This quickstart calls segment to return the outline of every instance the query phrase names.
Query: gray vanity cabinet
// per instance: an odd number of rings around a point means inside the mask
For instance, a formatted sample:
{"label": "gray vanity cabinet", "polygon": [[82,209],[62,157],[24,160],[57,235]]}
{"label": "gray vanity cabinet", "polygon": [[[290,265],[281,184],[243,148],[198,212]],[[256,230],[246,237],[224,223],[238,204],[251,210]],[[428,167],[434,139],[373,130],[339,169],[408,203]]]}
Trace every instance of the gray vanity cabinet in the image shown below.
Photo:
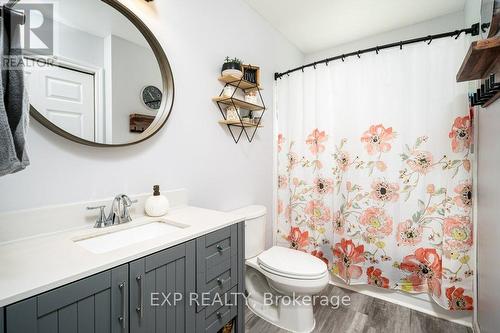
{"label": "gray vanity cabinet", "polygon": [[116,333],[126,331],[128,322],[127,309],[128,299],[128,268],[126,264],[108,271],[103,272],[42,294],[7,306],[5,311],[6,333],[65,333],[69,332],[88,333]]}
{"label": "gray vanity cabinet", "polygon": [[0,308],[0,333],[4,333],[4,327],[5,323],[4,318],[4,308]]}
{"label": "gray vanity cabinet", "polygon": [[186,332],[191,333],[195,331],[195,308],[190,305],[189,298],[195,291],[195,242],[194,240],[129,263],[130,295],[130,333],[155,332],[178,333]]}
{"label": "gray vanity cabinet", "polygon": [[[182,244],[160,251],[107,271],[102,272],[39,295],[23,300],[0,309],[0,333],[148,333],[152,332],[173,333],[216,333],[229,321],[236,318],[235,333],[244,332],[244,240],[244,223],[239,223],[213,232]],[[228,302],[211,302],[218,298]],[[201,300],[208,300],[207,305]]]}
{"label": "gray vanity cabinet", "polygon": [[197,306],[196,333],[217,333],[227,322],[236,317],[235,332],[239,333],[244,332],[244,300],[243,296],[244,290],[244,222],[211,233],[200,237],[196,240],[197,248],[197,293],[206,295],[208,302]]}

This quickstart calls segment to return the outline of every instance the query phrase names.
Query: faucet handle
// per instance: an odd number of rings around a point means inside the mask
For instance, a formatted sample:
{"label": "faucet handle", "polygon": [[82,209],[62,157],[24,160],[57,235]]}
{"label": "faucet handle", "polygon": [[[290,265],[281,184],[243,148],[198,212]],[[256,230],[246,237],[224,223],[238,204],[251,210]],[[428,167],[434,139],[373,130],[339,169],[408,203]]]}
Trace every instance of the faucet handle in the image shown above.
{"label": "faucet handle", "polygon": [[120,195],[120,197],[122,200],[124,206],[127,207],[131,207],[132,205],[133,204],[138,202],[138,200],[136,199],[134,200],[130,199],[130,197],[124,194]]}
{"label": "faucet handle", "polygon": [[100,210],[99,215],[94,226],[96,228],[101,228],[105,226],[106,225],[106,221],[105,210],[106,206],[104,205],[100,206],[95,206],[87,207],[87,210],[95,210],[99,209]]}
{"label": "faucet handle", "polygon": [[130,222],[132,219],[130,215],[129,209],[133,204],[138,202],[138,200],[131,200],[127,195],[123,195],[122,197],[123,201],[123,214],[122,219],[123,217],[124,222]]}

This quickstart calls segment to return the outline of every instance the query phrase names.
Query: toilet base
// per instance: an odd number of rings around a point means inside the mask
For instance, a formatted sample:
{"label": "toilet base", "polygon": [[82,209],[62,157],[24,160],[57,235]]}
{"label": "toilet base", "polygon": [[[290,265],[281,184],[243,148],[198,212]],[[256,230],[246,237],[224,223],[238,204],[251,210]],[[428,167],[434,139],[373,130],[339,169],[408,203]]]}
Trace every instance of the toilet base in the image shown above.
{"label": "toilet base", "polygon": [[308,333],[314,330],[315,326],[315,321],[313,311],[313,305],[309,302],[301,302],[299,297],[295,299],[291,296],[281,295],[270,287],[265,277],[259,272],[251,267],[247,267],[246,278],[246,285],[248,293],[247,301],[247,305],[250,310],[259,317],[280,328],[296,333]]}

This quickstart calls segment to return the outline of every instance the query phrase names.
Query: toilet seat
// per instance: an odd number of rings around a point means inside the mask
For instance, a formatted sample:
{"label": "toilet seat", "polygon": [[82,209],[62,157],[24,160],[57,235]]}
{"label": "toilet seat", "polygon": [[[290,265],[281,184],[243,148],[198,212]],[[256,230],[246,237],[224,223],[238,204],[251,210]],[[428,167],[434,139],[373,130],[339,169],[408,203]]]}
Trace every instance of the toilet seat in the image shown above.
{"label": "toilet seat", "polygon": [[274,270],[260,264],[260,268],[264,271],[274,276],[277,276],[293,280],[316,280],[321,279],[325,276],[329,274],[326,270],[323,274],[315,276],[299,276],[291,274],[288,274],[280,272],[274,271]]}
{"label": "toilet seat", "polygon": [[306,280],[314,280],[323,279],[328,273],[327,265],[320,259],[304,252],[282,247],[275,246],[260,254],[257,258],[257,262],[260,268],[268,273],[289,279]]}

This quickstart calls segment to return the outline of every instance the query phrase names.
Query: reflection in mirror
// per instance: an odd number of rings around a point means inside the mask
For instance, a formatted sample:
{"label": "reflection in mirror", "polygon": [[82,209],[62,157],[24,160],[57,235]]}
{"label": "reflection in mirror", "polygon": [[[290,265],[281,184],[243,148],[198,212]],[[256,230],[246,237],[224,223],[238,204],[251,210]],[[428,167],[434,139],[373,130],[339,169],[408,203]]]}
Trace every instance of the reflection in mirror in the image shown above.
{"label": "reflection in mirror", "polygon": [[500,18],[499,14],[500,8],[500,0],[482,0],[481,5],[481,23],[482,37],[487,38],[495,36],[499,32]]}
{"label": "reflection in mirror", "polygon": [[66,0],[57,2],[54,8],[53,18],[54,26],[54,55],[48,58],[45,64],[40,65],[40,57],[35,54],[26,54],[26,81],[31,105],[36,111],[53,125],[72,135],[89,143],[113,145],[122,145],[140,141],[156,131],[147,128],[153,125],[159,128],[166,119],[164,112],[169,112],[171,107],[165,108],[169,86],[165,87],[158,60],[145,37],[131,21],[116,9],[100,0]]}

